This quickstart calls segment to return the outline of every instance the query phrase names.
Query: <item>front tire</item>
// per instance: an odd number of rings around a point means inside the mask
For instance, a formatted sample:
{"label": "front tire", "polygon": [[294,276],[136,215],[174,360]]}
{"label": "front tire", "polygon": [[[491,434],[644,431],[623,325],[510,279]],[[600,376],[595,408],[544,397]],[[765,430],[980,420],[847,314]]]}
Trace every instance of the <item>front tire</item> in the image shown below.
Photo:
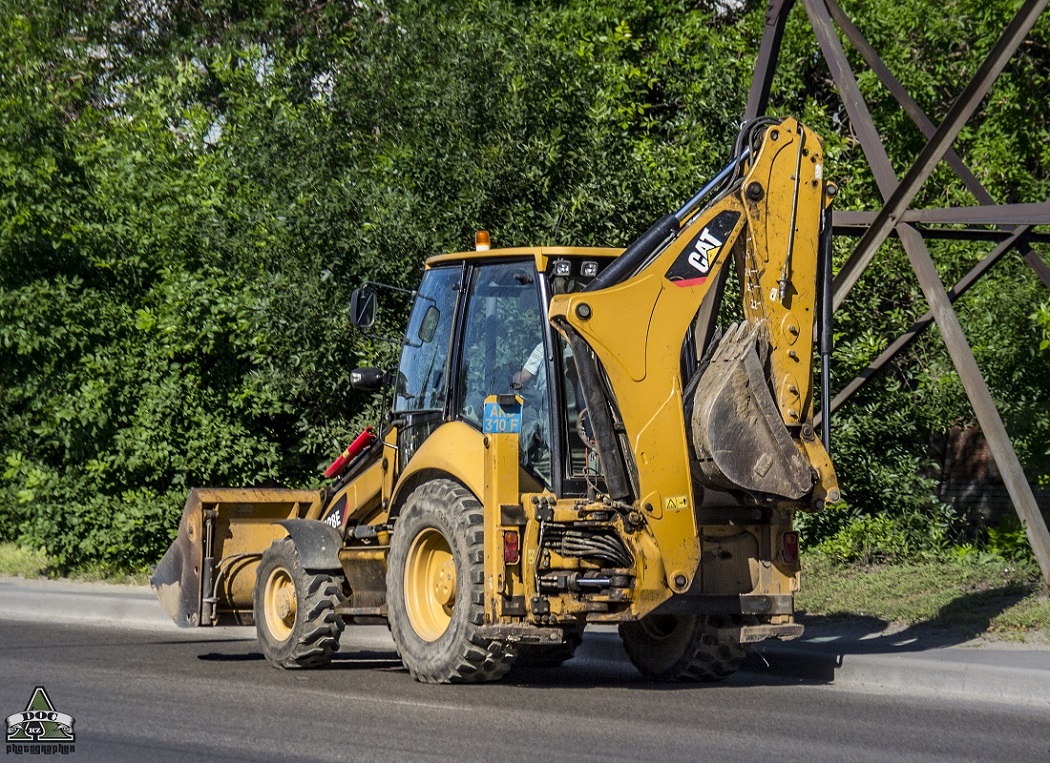
{"label": "front tire", "polygon": [[715,632],[721,618],[692,615],[668,615],[648,615],[638,621],[622,623],[618,629],[626,651],[631,661],[647,680],[662,682],[715,682],[723,680],[737,671],[746,655],[746,648],[738,643],[719,643]]}
{"label": "front tire", "polygon": [[510,668],[516,655],[505,643],[479,636],[484,616],[484,542],[482,505],[464,488],[451,480],[435,479],[416,489],[408,498],[393,531],[387,576],[388,619],[395,646],[410,674],[418,681],[429,683],[459,683],[493,681],[502,677]]}
{"label": "front tire", "polygon": [[263,554],[258,569],[253,603],[258,642],[266,658],[275,666],[286,669],[313,668],[328,664],[336,651],[345,623],[336,610],[345,600],[340,579],[328,573],[310,574],[303,569],[299,555],[292,540],[286,537],[275,541]]}

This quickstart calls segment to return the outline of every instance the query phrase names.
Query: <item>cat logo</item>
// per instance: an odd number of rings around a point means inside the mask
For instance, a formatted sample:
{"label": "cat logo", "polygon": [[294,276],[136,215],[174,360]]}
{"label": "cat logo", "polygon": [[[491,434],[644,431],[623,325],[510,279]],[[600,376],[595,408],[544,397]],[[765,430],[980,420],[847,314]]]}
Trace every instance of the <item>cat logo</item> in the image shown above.
{"label": "cat logo", "polygon": [[694,251],[689,254],[688,262],[702,274],[706,275],[710,269],[709,254],[711,250],[722,246],[723,242],[711,234],[708,228],[705,227],[698,238],[694,241]]}
{"label": "cat logo", "polygon": [[705,283],[718,264],[723,251],[732,247],[741,214],[734,210],[724,210],[709,221],[685,244],[664,276],[676,286],[682,288],[693,287]]}

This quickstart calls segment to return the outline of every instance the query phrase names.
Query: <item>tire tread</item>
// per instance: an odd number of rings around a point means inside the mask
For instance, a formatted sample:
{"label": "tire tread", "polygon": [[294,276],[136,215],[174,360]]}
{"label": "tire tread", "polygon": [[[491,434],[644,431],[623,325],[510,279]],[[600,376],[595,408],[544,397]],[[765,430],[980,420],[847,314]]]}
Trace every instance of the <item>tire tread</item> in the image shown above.
{"label": "tire tread", "polygon": [[[286,669],[318,668],[330,663],[339,646],[339,641],[346,624],[336,610],[345,600],[340,578],[328,573],[309,573],[304,570],[292,540],[286,537],[274,541],[264,554],[259,567],[260,573],[254,598],[258,640],[265,656],[275,666]],[[270,564],[279,564],[288,571],[296,583],[297,593],[297,618],[288,642],[275,642],[265,630],[265,617],[262,611],[264,578],[272,568]]]}
{"label": "tire tread", "polygon": [[626,652],[631,661],[646,679],[657,682],[684,682],[711,683],[724,680],[738,670],[747,653],[744,645],[719,642],[714,631],[723,621],[719,617],[681,616],[678,627],[690,629],[688,634],[679,634],[679,638],[671,638],[658,642],[647,635],[641,625],[635,622],[620,624],[619,631]]}
{"label": "tire tread", "polygon": [[[447,655],[447,659],[435,659],[430,645],[421,642],[414,634],[405,609],[403,586],[403,558],[412,539],[399,538],[395,525],[387,583],[392,633],[398,652],[410,674],[422,683],[478,683],[498,680],[508,672],[517,654],[510,644],[480,636],[477,629],[484,623],[484,539],[482,506],[472,494],[459,484],[447,479],[435,479],[417,488],[409,498],[399,520],[402,525],[426,518],[446,526],[450,544],[454,547],[456,538],[461,538],[467,545],[464,556],[469,569],[464,582],[472,589],[461,599],[468,604],[468,610],[458,615],[463,621],[457,624],[455,609],[449,629],[436,644],[447,638],[453,639],[454,643],[445,645],[439,650]],[[401,549],[395,558],[395,546]]]}

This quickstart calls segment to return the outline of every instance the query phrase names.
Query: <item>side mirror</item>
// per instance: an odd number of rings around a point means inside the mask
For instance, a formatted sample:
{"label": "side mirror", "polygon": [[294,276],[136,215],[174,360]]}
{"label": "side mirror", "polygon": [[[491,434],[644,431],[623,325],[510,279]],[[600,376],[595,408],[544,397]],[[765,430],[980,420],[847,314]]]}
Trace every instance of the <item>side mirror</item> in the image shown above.
{"label": "side mirror", "polygon": [[352,292],[350,305],[351,321],[357,328],[364,329],[371,327],[375,323],[377,299],[376,292],[368,287],[359,287]]}
{"label": "side mirror", "polygon": [[385,385],[385,375],[380,369],[373,367],[360,367],[351,371],[350,376],[351,385],[354,389],[371,392],[379,391]]}

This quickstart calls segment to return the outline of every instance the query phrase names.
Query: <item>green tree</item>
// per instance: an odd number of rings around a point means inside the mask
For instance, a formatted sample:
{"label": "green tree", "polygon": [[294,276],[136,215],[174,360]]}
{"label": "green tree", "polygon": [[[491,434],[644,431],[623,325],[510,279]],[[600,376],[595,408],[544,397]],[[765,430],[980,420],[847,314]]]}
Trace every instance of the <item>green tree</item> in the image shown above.
{"label": "green tree", "polygon": [[[693,193],[727,158],[749,85],[767,4],[620,0],[552,4],[523,0],[288,2],[73,0],[0,0],[0,426],[0,538],[45,546],[63,567],[140,568],[156,560],[174,531],[186,489],[194,485],[318,484],[318,471],[374,412],[374,402],[348,386],[355,365],[390,361],[391,350],[351,328],[345,308],[352,288],[365,278],[414,286],[426,256],[467,248],[478,228],[491,229],[497,246],[558,243],[622,245]],[[848,503],[808,526],[813,538],[831,537],[857,517],[878,514],[904,526],[910,539],[950,537],[958,521],[934,499],[923,471],[928,434],[971,416],[943,349],[933,333],[835,420],[836,453]],[[1050,449],[1049,354],[1031,337],[1047,328],[1045,296],[1024,267],[1013,261],[965,298],[959,311],[1024,459],[1034,463]],[[936,122],[1010,17],[1011,8],[965,0],[847,3],[846,8]],[[1047,23],[1043,20],[957,145],[997,199],[1039,202],[1047,197]],[[827,138],[828,169],[841,185],[841,208],[873,207],[879,199],[800,8],[792,13],[770,110],[799,115]],[[838,317],[837,382],[860,369],[925,307],[898,246],[889,244]],[[909,164],[924,142],[872,76],[859,76],[898,172]],[[954,243],[933,248],[946,282],[964,272],[984,252]],[[971,203],[968,195],[942,167],[925,187],[920,203]],[[396,328],[405,305],[391,305],[385,318]]]}

